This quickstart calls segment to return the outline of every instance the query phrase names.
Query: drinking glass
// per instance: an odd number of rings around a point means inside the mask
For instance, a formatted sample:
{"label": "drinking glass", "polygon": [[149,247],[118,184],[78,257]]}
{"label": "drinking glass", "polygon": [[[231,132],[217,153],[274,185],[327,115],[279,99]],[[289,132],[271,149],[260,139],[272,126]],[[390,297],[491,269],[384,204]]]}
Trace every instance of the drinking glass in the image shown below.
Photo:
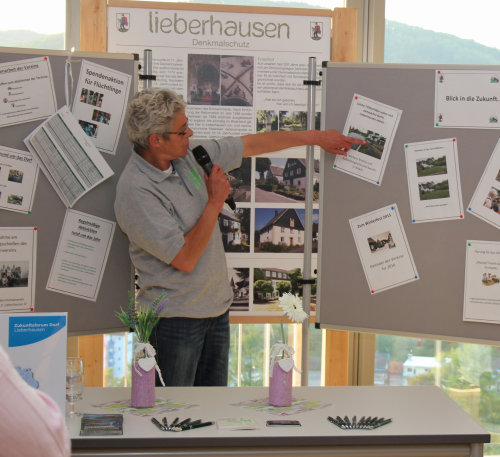
{"label": "drinking glass", "polygon": [[68,406],[67,413],[68,417],[80,416],[82,414],[75,411],[75,403],[83,398],[84,378],[83,358],[77,357],[68,357],[66,364],[66,398]]}

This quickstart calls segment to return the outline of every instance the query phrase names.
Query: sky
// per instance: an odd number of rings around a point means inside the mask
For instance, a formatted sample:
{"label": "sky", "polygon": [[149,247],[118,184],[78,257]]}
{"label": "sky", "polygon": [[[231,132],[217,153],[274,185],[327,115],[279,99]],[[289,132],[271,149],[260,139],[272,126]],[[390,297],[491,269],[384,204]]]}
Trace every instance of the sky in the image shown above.
{"label": "sky", "polygon": [[[386,18],[407,24],[454,35],[466,39],[471,39],[484,45],[500,49],[500,35],[498,31],[498,23],[500,15],[500,0],[432,0],[386,0]],[[42,33],[59,33],[64,32],[65,11],[65,0],[29,0],[7,1],[3,0],[2,5],[2,13],[0,17],[0,30],[28,29]],[[317,7],[332,8],[345,5],[343,0],[299,0]]]}

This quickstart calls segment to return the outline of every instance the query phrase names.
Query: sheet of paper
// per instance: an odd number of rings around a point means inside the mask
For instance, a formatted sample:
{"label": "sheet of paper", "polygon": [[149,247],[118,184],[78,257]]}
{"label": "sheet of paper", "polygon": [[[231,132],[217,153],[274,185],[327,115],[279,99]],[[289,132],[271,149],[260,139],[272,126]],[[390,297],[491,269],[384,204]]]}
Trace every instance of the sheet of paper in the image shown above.
{"label": "sheet of paper", "polygon": [[0,127],[43,119],[56,113],[57,105],[49,58],[47,55],[39,57],[0,64]]}
{"label": "sheet of paper", "polygon": [[22,313],[13,315],[0,315],[0,343],[7,352],[12,363],[21,376],[31,387],[42,391],[55,400],[63,415],[65,414],[65,376],[67,337],[67,313]]}
{"label": "sheet of paper", "polygon": [[472,321],[494,323],[500,323],[500,242],[468,240],[466,246],[465,282],[464,293],[464,306],[463,319],[467,321]]}
{"label": "sheet of paper", "polygon": [[67,210],[47,285],[47,290],[70,295],[87,300],[96,301],[111,246],[116,223],[98,217],[73,210]]}
{"label": "sheet of paper", "polygon": [[24,141],[52,185],[66,206],[71,207],[86,193],[114,174],[90,139],[83,131],[74,117],[65,105],[56,113],[34,130]]}
{"label": "sheet of paper", "polygon": [[30,153],[23,151],[2,146],[0,146],[0,209],[25,213],[29,213],[32,209],[39,169],[39,168],[33,157]]}
{"label": "sheet of paper", "polygon": [[1,227],[0,233],[0,313],[13,312],[33,311],[35,306],[36,263],[37,241],[37,227]]}
{"label": "sheet of paper", "polygon": [[402,114],[401,110],[364,97],[358,94],[354,94],[343,133],[349,136],[366,141],[366,145],[355,145],[348,153],[348,157],[336,156],[333,167],[337,169],[377,185],[381,185],[383,176],[400,119]]}
{"label": "sheet of paper", "polygon": [[496,145],[477,186],[468,207],[468,211],[475,216],[480,218],[494,226],[500,229],[500,139]]}
{"label": "sheet of paper", "polygon": [[87,61],[83,59],[79,78],[72,107],[72,112],[82,129],[91,139],[99,151],[114,154],[118,145],[119,136],[122,129],[131,81],[131,76],[121,72]]}
{"label": "sheet of paper", "polygon": [[405,144],[406,166],[412,219],[413,223],[438,221],[454,219],[463,219],[463,211],[462,196],[458,163],[457,142],[455,138]]}
{"label": "sheet of paper", "polygon": [[489,70],[485,71],[471,70],[437,70],[435,76],[435,127],[484,128],[488,129],[495,128],[500,128],[500,113],[499,109],[500,95],[500,71]]}
{"label": "sheet of paper", "polygon": [[415,265],[396,203],[349,220],[350,225],[358,252],[371,294],[377,293],[420,279]]}

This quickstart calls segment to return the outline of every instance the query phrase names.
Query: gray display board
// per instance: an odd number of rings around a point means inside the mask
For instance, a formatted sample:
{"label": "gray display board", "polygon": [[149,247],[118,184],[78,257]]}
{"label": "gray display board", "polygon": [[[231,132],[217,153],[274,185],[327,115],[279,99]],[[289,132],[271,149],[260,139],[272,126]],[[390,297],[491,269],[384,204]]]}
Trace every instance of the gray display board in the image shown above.
{"label": "gray display board", "polygon": [[[458,66],[372,65],[323,63],[323,96],[322,121],[324,127],[343,130],[354,93],[402,110],[402,116],[392,147],[381,187],[333,169],[334,156],[323,153],[320,190],[320,239],[317,326],[321,327],[387,333],[425,335],[444,339],[500,342],[500,325],[463,321],[466,240],[499,241],[500,237],[498,229],[466,212],[463,220],[421,223],[413,224],[411,218],[404,149],[404,143],[451,138],[457,139],[464,209],[467,207],[500,135],[499,129],[474,129],[434,128],[434,109],[435,71],[439,69],[465,69]],[[386,206],[393,203],[397,205],[419,275],[419,280],[372,295],[367,283],[349,224],[350,219]],[[500,73],[500,67],[466,66],[467,70],[494,70],[496,74]]]}
{"label": "gray display board", "polygon": [[[128,253],[128,241],[117,225],[107,263],[96,302],[80,299],[75,297],[46,290],[47,283],[66,210],[65,206],[41,170],[40,172],[34,202],[31,214],[18,213],[0,209],[0,227],[25,227],[36,226],[38,233],[35,304],[35,312],[68,312],[68,332],[72,335],[109,332],[124,328],[115,315],[120,306],[126,306],[128,302],[127,294],[133,284],[133,279],[130,259]],[[121,134],[116,155],[104,154],[102,155],[114,172],[113,176],[85,195],[74,205],[73,209],[109,220],[115,220],[113,208],[117,180],[131,153],[131,148],[124,128]],[[26,59],[45,55],[49,57],[57,98],[57,109],[65,105],[65,65],[68,53],[57,51],[0,48],[0,63]],[[82,59],[132,75],[132,82],[129,97],[132,96],[137,86],[137,56],[129,54],[87,53],[78,52],[72,55],[72,63],[74,83],[76,87]],[[0,145],[27,151],[23,139],[41,123],[37,121],[0,128]]]}

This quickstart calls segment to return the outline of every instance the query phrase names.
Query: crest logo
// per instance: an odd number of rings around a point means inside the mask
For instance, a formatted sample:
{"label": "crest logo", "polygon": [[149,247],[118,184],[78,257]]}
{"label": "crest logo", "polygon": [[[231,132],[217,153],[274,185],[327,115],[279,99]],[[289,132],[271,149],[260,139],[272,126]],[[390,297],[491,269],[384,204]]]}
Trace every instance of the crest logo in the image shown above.
{"label": "crest logo", "polygon": [[117,13],[116,16],[116,22],[117,30],[121,32],[126,32],[129,30],[130,22],[130,14],[128,13]]}
{"label": "crest logo", "polygon": [[315,40],[319,40],[322,38],[323,34],[323,22],[311,22],[310,25],[310,34],[312,39]]}

